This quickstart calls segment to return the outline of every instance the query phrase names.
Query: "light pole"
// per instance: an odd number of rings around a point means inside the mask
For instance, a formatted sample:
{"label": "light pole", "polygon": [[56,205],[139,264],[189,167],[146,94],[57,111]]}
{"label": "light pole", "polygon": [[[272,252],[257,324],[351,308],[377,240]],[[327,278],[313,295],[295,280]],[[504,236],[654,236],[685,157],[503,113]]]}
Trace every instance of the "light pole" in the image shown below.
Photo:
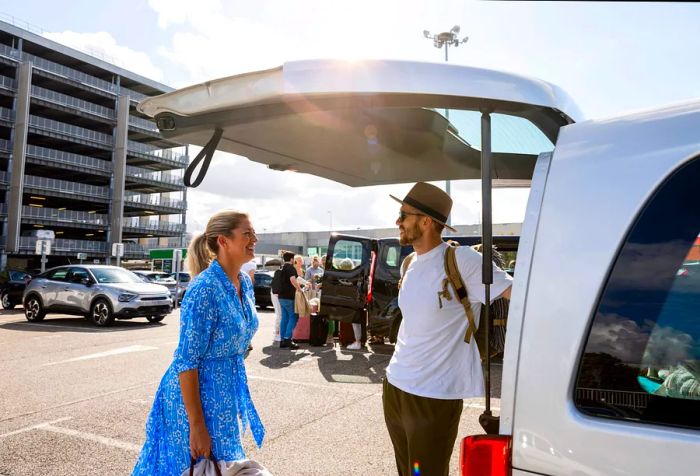
{"label": "light pole", "polygon": [[[457,38],[460,32],[460,26],[455,24],[449,32],[444,32],[434,35],[427,30],[423,30],[424,37],[433,40],[433,44],[437,49],[445,47],[445,62],[448,62],[449,54],[448,56],[449,45],[457,47],[457,46],[468,41],[468,37],[466,36],[461,39]],[[451,196],[451,191],[450,180],[446,180],[446,193]],[[445,109],[445,116],[449,121],[449,109]],[[451,225],[451,217],[448,217],[447,225]]]}

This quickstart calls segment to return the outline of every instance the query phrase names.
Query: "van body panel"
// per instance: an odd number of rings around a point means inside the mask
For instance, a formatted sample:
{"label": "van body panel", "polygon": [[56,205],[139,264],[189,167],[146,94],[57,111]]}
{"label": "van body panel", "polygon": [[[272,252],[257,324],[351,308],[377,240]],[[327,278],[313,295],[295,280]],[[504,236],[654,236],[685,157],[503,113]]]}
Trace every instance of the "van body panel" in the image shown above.
{"label": "van body panel", "polygon": [[532,263],[532,254],[536,238],[541,206],[552,157],[552,153],[544,153],[539,156],[534,173],[519,242],[515,273],[517,277],[513,282],[508,314],[507,335],[504,352],[501,388],[500,434],[512,435],[516,396],[516,385],[520,348],[522,344],[521,334],[524,313],[527,306],[527,293]]}
{"label": "van body panel", "polygon": [[[636,475],[683,474],[696,467],[700,436],[697,431],[584,416],[574,407],[573,392],[581,356],[591,320],[621,245],[640,211],[661,183],[682,164],[700,154],[700,101],[615,119],[585,122],[563,128],[552,159],[543,199],[531,261],[531,269],[527,286],[515,382],[516,394],[504,395],[501,406],[513,404],[513,467],[544,474]],[[597,230],[595,243],[572,249],[571,243],[592,233]],[[513,379],[512,357],[508,356],[503,379]],[[514,295],[517,306],[521,306],[523,297],[517,283]],[[509,321],[509,339],[513,338],[514,329]],[[506,353],[514,344],[508,341]]]}

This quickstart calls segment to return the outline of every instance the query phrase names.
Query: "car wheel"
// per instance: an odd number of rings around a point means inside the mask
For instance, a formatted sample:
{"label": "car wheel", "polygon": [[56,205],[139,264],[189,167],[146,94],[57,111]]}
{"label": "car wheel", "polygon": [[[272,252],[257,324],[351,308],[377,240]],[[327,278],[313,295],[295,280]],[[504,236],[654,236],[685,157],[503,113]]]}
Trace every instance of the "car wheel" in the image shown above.
{"label": "car wheel", "polygon": [[11,301],[8,293],[2,293],[1,299],[2,305],[3,308],[7,310],[13,309],[15,307],[15,303]]}
{"label": "car wheel", "polygon": [[151,323],[157,323],[162,321],[166,316],[164,315],[154,315],[150,316],[147,316],[147,320]]}
{"label": "car wheel", "polygon": [[115,318],[111,306],[107,300],[101,298],[94,301],[91,307],[91,319],[94,324],[101,327],[108,326],[112,324]]}
{"label": "car wheel", "polygon": [[25,317],[28,321],[33,322],[38,322],[43,320],[45,316],[45,312],[40,298],[34,295],[30,295],[25,302],[24,306],[25,312]]}

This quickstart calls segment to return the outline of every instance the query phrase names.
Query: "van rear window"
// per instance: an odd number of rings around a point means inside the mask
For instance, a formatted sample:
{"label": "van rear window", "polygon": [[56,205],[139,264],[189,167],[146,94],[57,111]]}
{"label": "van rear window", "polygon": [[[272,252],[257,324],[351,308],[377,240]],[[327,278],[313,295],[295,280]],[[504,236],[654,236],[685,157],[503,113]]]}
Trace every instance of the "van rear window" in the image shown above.
{"label": "van rear window", "polygon": [[643,209],[620,251],[605,287],[593,321],[581,361],[574,396],[576,406],[583,412],[594,416],[700,429],[700,209],[697,205],[697,185],[700,181],[700,157],[681,168],[662,184]]}

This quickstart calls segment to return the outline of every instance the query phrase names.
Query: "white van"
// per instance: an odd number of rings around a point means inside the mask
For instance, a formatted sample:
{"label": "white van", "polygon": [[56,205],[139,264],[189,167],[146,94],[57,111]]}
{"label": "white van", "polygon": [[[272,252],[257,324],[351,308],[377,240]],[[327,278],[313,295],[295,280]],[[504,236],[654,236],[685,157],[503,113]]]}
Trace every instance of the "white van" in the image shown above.
{"label": "white van", "polygon": [[529,185],[531,190],[519,245],[503,366],[500,419],[496,433],[464,439],[462,458],[462,474],[622,475],[699,474],[700,430],[700,284],[698,240],[700,229],[700,100],[622,117],[576,123],[582,117],[568,96],[551,84],[510,74],[454,65],[390,61],[349,62],[312,60],[209,82],[143,101],[138,109],[155,118],[164,136],[206,147],[197,162],[208,161],[216,148],[244,156],[275,169],[309,173],[354,186],[475,178],[484,179],[484,240],[490,238],[490,185]]}

